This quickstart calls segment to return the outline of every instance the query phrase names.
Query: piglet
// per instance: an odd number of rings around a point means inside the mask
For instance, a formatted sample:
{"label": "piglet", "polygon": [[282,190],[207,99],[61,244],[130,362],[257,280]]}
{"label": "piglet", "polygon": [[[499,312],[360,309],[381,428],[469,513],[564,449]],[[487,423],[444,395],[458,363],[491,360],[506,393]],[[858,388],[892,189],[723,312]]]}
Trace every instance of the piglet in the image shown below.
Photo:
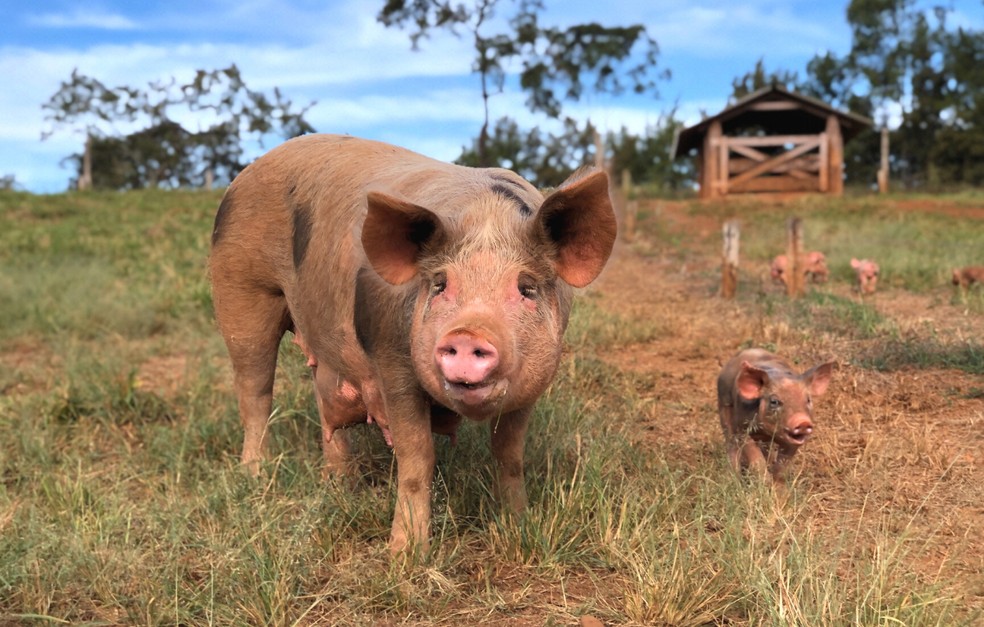
{"label": "piglet", "polygon": [[880,270],[878,265],[875,261],[868,259],[860,259],[852,258],[850,264],[857,274],[858,288],[862,295],[875,293]]}
{"label": "piglet", "polygon": [[751,348],[740,352],[723,366],[717,382],[719,416],[727,447],[729,462],[737,473],[746,467],[782,483],[782,472],[784,467],[811,435],[814,427],[812,405],[812,398],[824,394],[828,387],[836,363],[826,362],[798,375],[786,360],[763,349]]}
{"label": "piglet", "polygon": [[958,285],[965,289],[974,283],[978,283],[984,285],[984,266],[965,266],[967,267],[953,269],[952,276],[952,281],[953,285]]}
{"label": "piglet", "polygon": [[[827,267],[825,254],[820,251],[813,251],[799,255],[799,262],[800,270],[807,279],[814,283],[821,283],[826,282],[829,276],[829,271]],[[789,263],[787,255],[781,253],[773,259],[770,265],[770,275],[775,284],[785,284]]]}

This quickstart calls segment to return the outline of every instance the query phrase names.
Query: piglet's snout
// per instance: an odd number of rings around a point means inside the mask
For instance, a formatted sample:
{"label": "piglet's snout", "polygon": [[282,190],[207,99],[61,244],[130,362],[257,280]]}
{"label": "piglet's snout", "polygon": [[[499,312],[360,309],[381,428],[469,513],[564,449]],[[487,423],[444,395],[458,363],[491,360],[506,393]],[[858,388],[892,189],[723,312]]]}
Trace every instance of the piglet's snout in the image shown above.
{"label": "piglet's snout", "polygon": [[811,419],[806,415],[802,414],[793,417],[787,422],[786,431],[790,438],[796,441],[801,442],[805,441],[812,433],[814,426]]}
{"label": "piglet's snout", "polygon": [[435,352],[436,361],[444,378],[451,383],[471,385],[483,383],[499,365],[499,355],[495,346],[489,341],[471,333],[458,331],[445,335],[437,345]]}

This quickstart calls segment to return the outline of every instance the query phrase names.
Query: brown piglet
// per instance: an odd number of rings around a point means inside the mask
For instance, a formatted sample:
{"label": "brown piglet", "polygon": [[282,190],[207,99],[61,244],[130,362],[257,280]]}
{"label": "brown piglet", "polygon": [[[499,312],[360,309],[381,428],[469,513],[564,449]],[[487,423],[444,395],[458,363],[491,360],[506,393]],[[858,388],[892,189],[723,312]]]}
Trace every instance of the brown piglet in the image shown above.
{"label": "brown piglet", "polygon": [[726,443],[729,462],[738,473],[746,467],[781,483],[783,468],[812,434],[814,427],[812,398],[823,394],[827,390],[835,366],[835,362],[827,362],[814,367],[799,375],[786,360],[763,349],[752,348],[741,351],[723,366],[717,381],[719,416]]}
{"label": "brown piglet", "polygon": [[965,289],[976,283],[984,285],[984,266],[968,266],[961,268],[954,268],[952,272],[952,281],[953,285],[958,285]]}

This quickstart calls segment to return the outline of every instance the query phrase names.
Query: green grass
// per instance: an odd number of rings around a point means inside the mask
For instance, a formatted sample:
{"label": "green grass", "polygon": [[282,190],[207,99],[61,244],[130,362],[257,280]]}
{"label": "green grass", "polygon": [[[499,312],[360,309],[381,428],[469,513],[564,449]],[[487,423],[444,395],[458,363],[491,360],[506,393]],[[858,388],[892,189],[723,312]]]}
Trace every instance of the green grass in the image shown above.
{"label": "green grass", "polygon": [[[532,508],[521,520],[501,515],[490,492],[491,466],[485,426],[465,425],[455,448],[439,439],[432,550],[422,561],[391,560],[386,546],[393,509],[396,467],[376,429],[356,428],[370,479],[354,490],[320,481],[317,419],[307,369],[295,347],[284,342],[272,426],[274,460],[260,479],[249,479],[238,466],[241,435],[221,340],[213,327],[204,264],[217,194],[149,192],[50,196],[0,193],[0,355],[20,357],[16,373],[0,375],[0,439],[0,624],[509,624],[572,624],[585,613],[615,624],[865,625],[869,624],[950,625],[971,620],[965,608],[939,584],[916,577],[909,554],[928,539],[884,529],[832,528],[812,515],[816,505],[794,483],[789,501],[778,502],[768,488],[734,479],[717,450],[689,464],[635,444],[636,418],[647,410],[640,382],[596,357],[607,349],[660,339],[670,333],[659,321],[609,314],[594,296],[577,301],[567,338],[571,351],[535,413],[527,443],[527,479]],[[793,306],[774,303],[771,312],[828,333],[870,340],[889,324],[868,306],[819,293]],[[142,374],[144,364],[176,353],[186,358],[174,391]],[[938,260],[915,252],[908,270],[889,256],[888,266],[905,286]],[[942,355],[900,339],[899,353],[938,364]],[[981,368],[980,351],[949,355],[950,360]],[[889,342],[871,367],[892,367],[895,351]],[[972,245],[981,238],[958,225],[950,232]],[[847,224],[823,237],[851,232]]]}

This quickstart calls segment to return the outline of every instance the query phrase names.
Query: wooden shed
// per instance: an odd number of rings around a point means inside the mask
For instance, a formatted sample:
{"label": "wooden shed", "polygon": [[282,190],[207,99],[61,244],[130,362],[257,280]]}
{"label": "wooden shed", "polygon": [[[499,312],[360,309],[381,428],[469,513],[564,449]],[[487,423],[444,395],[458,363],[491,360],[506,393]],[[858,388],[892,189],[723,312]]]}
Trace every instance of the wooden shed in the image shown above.
{"label": "wooden shed", "polygon": [[843,144],[871,125],[872,121],[866,117],[838,110],[818,100],[774,85],[756,91],[734,103],[719,113],[677,133],[672,150],[673,157],[677,158],[698,151],[700,198],[717,198],[736,193],[763,192],[816,192],[840,195],[843,191]]}

